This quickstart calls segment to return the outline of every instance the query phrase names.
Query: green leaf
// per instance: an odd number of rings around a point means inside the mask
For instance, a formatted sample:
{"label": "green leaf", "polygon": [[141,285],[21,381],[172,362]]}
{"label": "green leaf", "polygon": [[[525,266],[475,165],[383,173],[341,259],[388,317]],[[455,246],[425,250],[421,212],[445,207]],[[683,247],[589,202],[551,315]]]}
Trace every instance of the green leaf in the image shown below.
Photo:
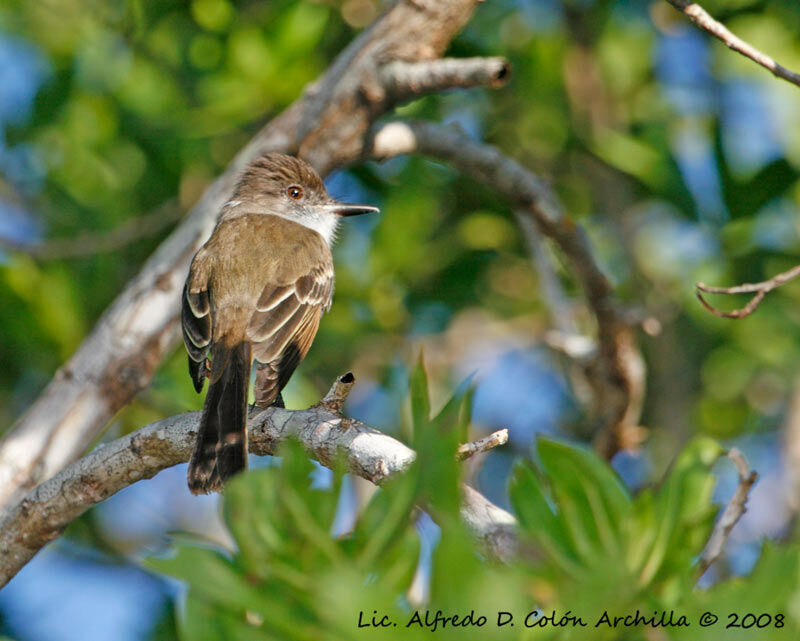
{"label": "green leaf", "polygon": [[198,596],[236,613],[240,613],[248,609],[260,612],[265,608],[266,604],[262,596],[251,586],[238,568],[220,553],[209,549],[182,544],[174,557],[161,559],[151,558],[146,561],[147,565],[161,572],[186,581]]}
{"label": "green leaf", "polygon": [[228,641],[232,639],[239,641],[273,641],[277,639],[311,641],[319,639],[322,631],[311,622],[305,621],[301,624],[291,618],[287,618],[287,613],[270,611],[264,616],[254,611],[235,613],[219,607],[219,604],[198,597],[196,592],[190,591],[186,601],[185,615],[180,619],[178,629],[181,641]]}
{"label": "green leaf", "polygon": [[282,467],[257,470],[234,478],[226,489],[223,510],[226,523],[238,545],[248,571],[258,576],[264,576],[265,568],[277,562],[284,570],[287,577],[292,574],[292,567],[304,563],[315,563],[319,555],[326,557],[327,562],[343,561],[341,551],[329,535],[336,514],[341,477],[341,473],[335,473],[333,487],[325,490],[310,487],[314,466],[298,442],[291,441],[281,448]]}
{"label": "green leaf", "polygon": [[454,394],[442,408],[437,415],[434,420],[444,426],[452,425],[456,432],[458,441],[461,443],[467,442],[470,438],[469,427],[471,423],[471,417],[474,394],[474,387],[472,384],[472,376],[470,376],[462,382]]}
{"label": "green leaf", "polygon": [[532,464],[519,460],[514,466],[509,487],[510,500],[524,532],[531,537],[541,546],[551,559],[569,573],[576,573],[578,567],[576,557],[568,542],[560,515],[555,515]]}
{"label": "green leaf", "polygon": [[[731,622],[745,627],[727,629],[724,638],[765,641],[782,641],[800,638],[800,611],[797,606],[800,593],[800,548],[796,542],[780,545],[766,541],[755,566],[748,576],[736,577],[718,583],[705,591],[695,590],[687,591],[678,607],[696,621],[703,612],[712,612],[720,618],[715,628],[723,628]],[[708,631],[695,627],[682,630],[680,641],[704,641],[722,636],[711,636]],[[731,612],[737,617],[735,621],[731,616]]]}
{"label": "green leaf", "polygon": [[454,456],[458,445],[458,426],[450,420],[454,412],[440,413],[434,418],[430,418],[430,405],[427,376],[425,372],[422,352],[411,376],[411,399],[414,440],[414,448],[417,455],[415,466],[419,471],[419,485],[422,495],[421,499],[424,505],[441,514],[458,514],[460,500],[460,480],[461,466]]}
{"label": "green leaf", "polygon": [[[283,536],[274,519],[278,511],[278,500],[274,469],[259,469],[236,477],[227,485],[222,505],[224,520],[235,541],[246,566],[251,572],[260,573],[268,564],[271,556],[282,547]],[[263,516],[270,515],[270,519]]]}
{"label": "green leaf", "polygon": [[417,472],[414,468],[403,477],[395,480],[378,490],[371,499],[356,526],[353,539],[361,548],[358,560],[359,567],[366,569],[375,563],[410,527],[411,514],[414,509],[418,493]]}
{"label": "green leaf", "polygon": [[181,641],[228,641],[228,633],[223,618],[228,614],[224,612],[219,612],[210,602],[196,598],[192,592],[186,597],[185,614],[178,619],[178,633]]}
{"label": "green leaf", "polygon": [[424,356],[421,350],[418,360],[412,372],[410,380],[410,389],[412,417],[414,428],[420,427],[426,425],[430,419],[430,404],[427,375],[424,365]]}
{"label": "green leaf", "polygon": [[667,562],[675,572],[691,573],[692,560],[702,549],[712,526],[714,509],[710,499],[715,481],[710,469],[724,451],[715,441],[706,437],[699,437],[690,442],[676,460],[663,485],[655,496],[651,506],[654,524],[652,544],[644,559],[639,575],[642,586],[650,583]]}
{"label": "green leaf", "polygon": [[554,441],[540,438],[537,443],[542,465],[547,471],[551,486],[567,532],[577,553],[586,560],[593,559],[601,548],[609,555],[620,555],[624,545],[621,535],[621,525],[631,512],[631,499],[615,472],[604,462],[591,452]]}

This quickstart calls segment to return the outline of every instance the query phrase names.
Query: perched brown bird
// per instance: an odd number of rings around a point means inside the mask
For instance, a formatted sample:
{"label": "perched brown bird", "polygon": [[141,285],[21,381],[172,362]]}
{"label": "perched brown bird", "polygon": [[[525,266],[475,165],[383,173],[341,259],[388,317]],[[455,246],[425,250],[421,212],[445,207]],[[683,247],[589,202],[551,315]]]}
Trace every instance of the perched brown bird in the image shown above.
{"label": "perched brown bird", "polygon": [[211,237],[193,258],[182,297],[182,330],[189,357],[189,369],[196,391],[200,392],[208,376],[209,384],[196,443],[187,474],[189,489],[196,494],[221,490],[226,479],[247,467],[247,399],[252,363],[256,362],[255,401],[257,406],[284,405],[280,393],[309,349],[317,331],[322,313],[330,308],[335,278],[330,247],[341,217],[379,211],[376,207],[335,202],[329,195],[318,174],[306,162],[290,156],[270,152],[252,163],[244,172],[231,199],[224,207]]}

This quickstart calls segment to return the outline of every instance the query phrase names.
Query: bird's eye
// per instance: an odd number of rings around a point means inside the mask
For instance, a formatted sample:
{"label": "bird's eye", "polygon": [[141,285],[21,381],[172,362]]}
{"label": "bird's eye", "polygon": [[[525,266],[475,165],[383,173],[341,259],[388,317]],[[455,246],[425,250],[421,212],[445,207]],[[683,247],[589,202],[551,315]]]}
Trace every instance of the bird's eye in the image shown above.
{"label": "bird's eye", "polygon": [[303,196],[303,190],[300,186],[294,185],[288,188],[287,192],[290,198],[297,200],[301,199]]}

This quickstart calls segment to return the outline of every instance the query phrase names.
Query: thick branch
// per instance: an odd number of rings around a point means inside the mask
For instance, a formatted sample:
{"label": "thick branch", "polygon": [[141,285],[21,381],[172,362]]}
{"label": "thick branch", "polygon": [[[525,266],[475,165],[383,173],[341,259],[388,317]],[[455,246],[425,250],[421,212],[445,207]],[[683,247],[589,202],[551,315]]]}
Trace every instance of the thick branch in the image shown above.
{"label": "thick branch", "polygon": [[632,331],[623,311],[615,301],[612,287],[598,265],[582,230],[572,219],[565,215],[546,182],[494,147],[474,141],[458,129],[424,122],[402,122],[385,123],[374,130],[372,155],[379,159],[412,153],[422,153],[447,161],[464,174],[485,183],[503,195],[519,209],[518,216],[529,221],[539,232],[553,241],[566,257],[573,273],[585,292],[587,302],[597,321],[598,352],[589,367],[589,377],[594,389],[595,402],[604,429],[599,432],[597,447],[608,458],[622,447],[631,446],[641,432],[637,427],[644,391],[644,362],[636,347]]}
{"label": "thick branch", "polygon": [[[46,543],[60,535],[64,528],[91,507],[138,480],[151,477],[161,470],[188,460],[194,447],[201,412],[192,412],[161,420],[124,437],[103,445],[40,485],[9,513],[0,525],[0,587],[9,581]],[[275,454],[281,443],[291,436],[298,439],[313,458],[329,468],[336,463],[343,452],[350,472],[377,484],[405,471],[415,459],[415,453],[402,443],[354,419],[344,418],[327,404],[332,398],[343,399],[353,382],[352,373],[337,380],[323,402],[306,410],[265,409],[249,417],[249,450],[257,455]],[[474,489],[464,486],[462,514],[468,526],[497,558],[510,559],[516,545],[514,517],[490,502]]]}
{"label": "thick branch", "polygon": [[[380,82],[382,67],[396,60],[411,63],[437,59],[469,18],[478,0],[398,0],[369,28],[364,31],[339,55],[323,77],[306,89],[302,97],[263,128],[236,156],[227,169],[208,189],[183,222],[171,234],[109,308],[86,339],[0,445],[0,503],[6,511],[30,489],[81,455],[113,415],[147,385],[165,354],[176,344],[179,294],[192,256],[210,233],[219,210],[229,197],[239,173],[251,160],[268,150],[294,153],[309,160],[322,174],[360,159],[363,153],[363,141],[374,120],[394,104]],[[433,91],[433,82],[425,86]]]}
{"label": "thick branch", "polygon": [[[719,317],[735,319],[743,318],[753,313],[770,291],[800,276],[800,264],[787,271],[779,274],[770,279],[757,283],[748,283],[730,287],[713,287],[700,282],[696,284],[696,295],[703,306],[710,312]],[[706,301],[700,292],[731,295],[745,293],[751,293],[755,294],[744,307],[726,312],[716,308]]]}
{"label": "thick branch", "polygon": [[716,20],[699,4],[685,0],[667,0],[671,5],[684,14],[699,27],[719,39],[729,48],[739,53],[772,72],[775,76],[800,87],[800,75],[780,65],[773,59],[738,37]]}
{"label": "thick branch", "polygon": [[709,540],[701,556],[699,567],[699,574],[701,575],[722,555],[733,528],[746,511],[746,503],[750,490],[758,478],[757,472],[750,469],[749,465],[743,454],[737,448],[732,448],[728,453],[729,458],[733,461],[737,469],[739,480],[737,488],[713,530]]}

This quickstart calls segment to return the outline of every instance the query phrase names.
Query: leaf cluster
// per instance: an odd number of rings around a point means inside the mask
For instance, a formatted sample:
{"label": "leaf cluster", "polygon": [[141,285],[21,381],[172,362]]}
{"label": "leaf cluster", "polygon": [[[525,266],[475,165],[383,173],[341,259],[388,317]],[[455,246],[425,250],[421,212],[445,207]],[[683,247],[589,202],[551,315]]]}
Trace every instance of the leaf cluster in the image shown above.
{"label": "leaf cluster", "polygon": [[[288,443],[281,464],[242,475],[225,491],[224,518],[235,544],[233,553],[181,541],[173,558],[149,559],[149,566],[189,584],[178,632],[184,641],[224,639],[429,639],[435,612],[486,621],[480,628],[437,624],[436,638],[457,638],[626,639],[649,639],[655,628],[647,625],[614,628],[598,622],[606,611],[611,618],[632,614],[685,616],[689,626],[658,628],[667,639],[718,639],[730,613],[781,616],[782,626],[724,631],[736,639],[787,639],[798,630],[797,596],[800,592],[800,552],[796,545],[766,546],[750,578],[725,580],[704,591],[697,588],[698,558],[710,534],[717,509],[711,500],[715,479],[711,468],[724,451],[712,440],[698,437],[681,453],[660,485],[632,494],[609,465],[585,449],[554,440],[538,439],[535,462],[518,462],[508,487],[513,509],[519,520],[520,557],[509,565],[493,562],[474,542],[458,520],[460,468],[452,455],[469,421],[469,396],[455,397],[432,419],[425,370],[418,364],[411,377],[412,416],[418,460],[408,474],[379,489],[345,534],[333,535],[341,510],[342,469],[336,470],[328,488],[312,484],[313,465],[297,443]],[[559,621],[564,617],[580,617],[587,627],[540,625],[544,618],[528,614],[536,610]],[[416,527],[422,509],[430,514],[440,529],[436,542]],[[704,611],[721,617],[716,625],[704,629],[697,624]],[[516,626],[497,626],[498,612],[511,612]],[[434,544],[430,559],[423,551]]]}

